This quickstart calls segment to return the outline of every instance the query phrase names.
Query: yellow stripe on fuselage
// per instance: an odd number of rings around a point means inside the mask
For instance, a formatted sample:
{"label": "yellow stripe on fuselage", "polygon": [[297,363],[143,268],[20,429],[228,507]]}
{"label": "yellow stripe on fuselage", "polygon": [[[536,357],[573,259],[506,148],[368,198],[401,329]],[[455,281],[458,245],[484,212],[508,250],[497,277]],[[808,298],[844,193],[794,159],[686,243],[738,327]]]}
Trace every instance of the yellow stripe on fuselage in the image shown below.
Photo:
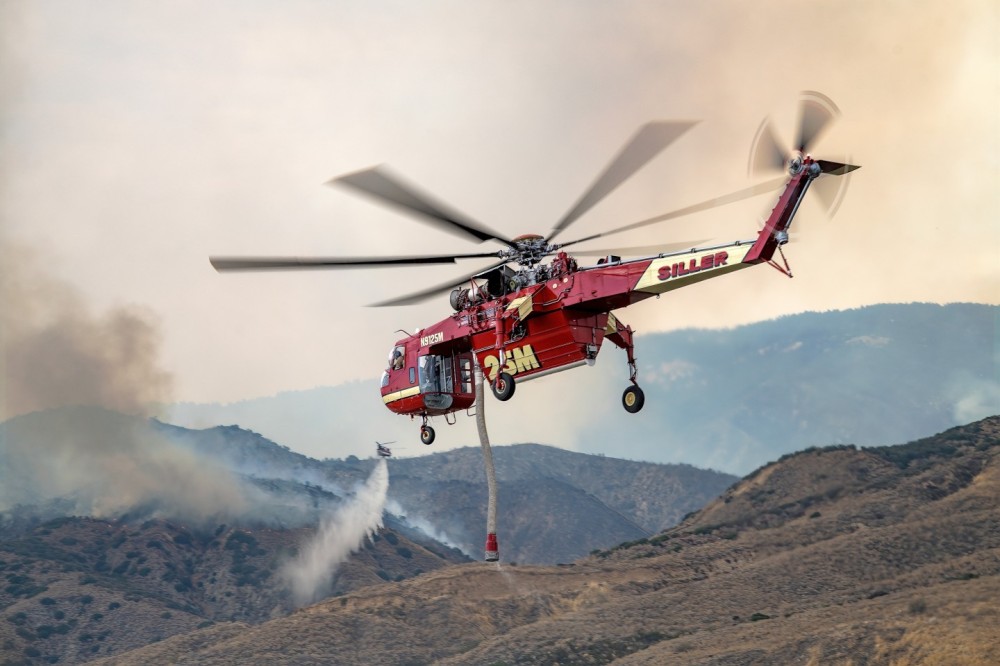
{"label": "yellow stripe on fuselage", "polygon": [[383,401],[385,405],[399,400],[419,394],[420,392],[419,386],[414,386],[409,388],[394,392],[383,396]]}
{"label": "yellow stripe on fuselage", "polygon": [[752,247],[752,243],[741,243],[705,250],[699,250],[654,259],[637,282],[634,290],[650,293],[662,293],[713,277],[747,267],[751,264],[742,263],[747,254]]}

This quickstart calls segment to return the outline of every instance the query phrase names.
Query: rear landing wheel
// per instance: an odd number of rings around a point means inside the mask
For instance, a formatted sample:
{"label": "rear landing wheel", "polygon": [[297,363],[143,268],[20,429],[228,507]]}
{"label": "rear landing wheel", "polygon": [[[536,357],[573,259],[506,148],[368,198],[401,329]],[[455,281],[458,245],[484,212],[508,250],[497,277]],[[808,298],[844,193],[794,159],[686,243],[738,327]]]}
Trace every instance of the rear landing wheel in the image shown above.
{"label": "rear landing wheel", "polygon": [[492,389],[496,398],[502,401],[507,401],[513,396],[515,388],[514,378],[510,374],[502,371],[495,379]]}
{"label": "rear landing wheel", "polygon": [[431,426],[425,425],[420,427],[420,439],[423,444],[428,445],[432,444],[435,438],[435,431]]}
{"label": "rear landing wheel", "polygon": [[640,411],[644,404],[644,392],[636,385],[632,385],[625,390],[622,397],[622,403],[626,411],[630,413],[636,413]]}

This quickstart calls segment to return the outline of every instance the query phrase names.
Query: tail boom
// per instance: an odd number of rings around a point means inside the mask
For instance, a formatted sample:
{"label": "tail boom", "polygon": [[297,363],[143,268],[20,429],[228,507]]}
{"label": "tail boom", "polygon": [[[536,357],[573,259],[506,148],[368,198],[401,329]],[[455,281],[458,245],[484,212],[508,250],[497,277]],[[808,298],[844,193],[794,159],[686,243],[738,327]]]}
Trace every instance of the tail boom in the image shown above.
{"label": "tail boom", "polygon": [[772,261],[775,252],[779,246],[787,242],[787,233],[811,182],[822,173],[821,166],[807,156],[800,164],[793,164],[791,168],[793,175],[784,189],[753,246],[744,258],[744,263],[753,264]]}
{"label": "tail boom", "polygon": [[746,257],[754,245],[754,241],[750,240],[660,257],[652,260],[635,285],[634,290],[647,294],[660,294],[749,267],[751,264],[746,262]]}

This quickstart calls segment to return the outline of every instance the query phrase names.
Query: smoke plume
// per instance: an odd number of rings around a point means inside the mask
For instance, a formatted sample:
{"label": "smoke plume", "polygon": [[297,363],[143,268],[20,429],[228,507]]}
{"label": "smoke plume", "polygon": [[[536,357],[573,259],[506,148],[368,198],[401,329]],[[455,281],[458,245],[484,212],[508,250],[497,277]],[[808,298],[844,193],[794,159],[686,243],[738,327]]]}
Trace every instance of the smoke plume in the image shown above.
{"label": "smoke plume", "polygon": [[241,516],[250,510],[247,489],[216,460],[199,454],[190,448],[154,431],[147,421],[96,408],[74,407],[14,418],[3,425],[0,431],[0,512],[20,505],[41,505],[54,500],[60,500],[69,514],[111,518],[138,511],[197,522]]}
{"label": "smoke plume", "polygon": [[168,400],[172,377],[158,365],[160,337],[153,316],[139,308],[125,307],[94,314],[74,287],[45,273],[38,253],[0,238],[0,395],[0,419],[10,419],[0,426],[0,512],[19,505],[38,505],[57,500],[76,516],[115,517],[136,509],[199,521],[215,516],[238,516],[248,510],[248,490],[219,463],[154,431],[149,422],[134,415],[147,413],[151,404]]}
{"label": "smoke plume", "polygon": [[971,378],[965,377],[961,383],[956,383],[952,390],[955,401],[953,409],[954,418],[957,423],[967,423],[995,415],[1000,413],[1000,382],[978,378]]}
{"label": "smoke plume", "polygon": [[410,526],[418,530],[427,536],[449,547],[454,548],[468,555],[476,550],[468,544],[461,544],[428,520],[407,510],[397,500],[389,499],[386,504],[386,510],[403,520]]}
{"label": "smoke plume", "polygon": [[360,548],[365,538],[370,536],[382,526],[382,515],[386,500],[389,482],[387,465],[385,459],[380,459],[364,485],[360,487],[352,500],[322,521],[319,529],[314,538],[303,545],[298,556],[287,564],[283,573],[290,586],[296,605],[304,605],[318,599],[328,587],[338,566],[348,558],[350,554]]}
{"label": "smoke plume", "polygon": [[0,303],[0,349],[3,380],[0,398],[0,419],[62,405],[94,405],[129,413],[144,413],[151,404],[169,400],[172,376],[158,366],[160,338],[153,315],[139,307],[121,307],[102,314],[91,313],[73,286],[45,274],[39,267],[40,261],[33,251],[0,239]]}

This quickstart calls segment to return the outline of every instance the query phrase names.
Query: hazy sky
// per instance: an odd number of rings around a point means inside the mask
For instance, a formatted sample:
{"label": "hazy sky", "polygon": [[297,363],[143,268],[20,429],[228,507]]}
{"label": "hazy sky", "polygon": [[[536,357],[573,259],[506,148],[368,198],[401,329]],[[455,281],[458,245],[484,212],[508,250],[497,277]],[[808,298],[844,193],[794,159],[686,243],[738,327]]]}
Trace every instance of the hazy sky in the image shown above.
{"label": "hazy sky", "polygon": [[[837,216],[828,220],[812,202],[804,206],[789,253],[795,280],[763,267],[699,285],[618,313],[641,332],[745,323],[786,313],[911,300],[1000,302],[1000,95],[999,6],[994,0],[791,2],[451,2],[307,1],[211,2],[5,0],[0,6],[2,96],[0,134],[0,241],[22,254],[30,247],[31,270],[7,289],[54,281],[77,293],[73,302],[99,320],[109,312],[138,312],[159,333],[159,365],[173,376],[171,399],[192,401],[227,401],[363,378],[376,380],[398,330],[429,325],[450,313],[446,297],[420,306],[378,309],[363,306],[473,270],[475,266],[220,276],[207,263],[211,254],[371,255],[492,250],[446,235],[324,183],[334,176],[383,162],[472,217],[510,235],[548,231],[637,126],[652,119],[701,119],[701,123],[575,225],[565,239],[652,216],[747,186],[747,156],[756,127],[769,114],[790,139],[799,90],[820,90],[835,100],[844,114],[816,146],[815,154],[861,163]],[[706,238],[724,241],[754,236],[767,197],[615,238],[623,246]]]}

